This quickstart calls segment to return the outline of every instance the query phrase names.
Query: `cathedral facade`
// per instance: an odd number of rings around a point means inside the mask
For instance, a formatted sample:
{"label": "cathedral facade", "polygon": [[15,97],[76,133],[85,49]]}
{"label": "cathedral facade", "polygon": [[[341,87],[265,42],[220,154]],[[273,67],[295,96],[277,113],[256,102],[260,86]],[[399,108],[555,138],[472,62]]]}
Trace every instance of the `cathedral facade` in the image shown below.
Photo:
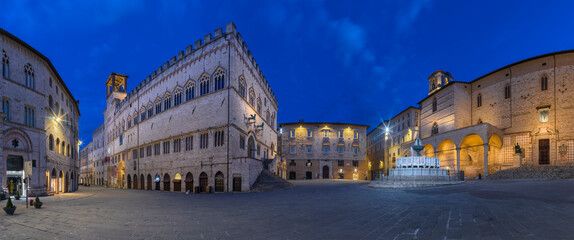
{"label": "cathedral facade", "polygon": [[127,75],[112,73],[106,81],[107,107],[104,112],[104,122],[101,131],[103,142],[100,148],[96,143],[91,151],[99,154],[88,155],[87,164],[93,166],[93,174],[87,172],[85,177],[95,176],[95,184],[131,189],[139,189],[181,192],[217,192],[248,191],[259,175],[266,160],[274,159],[276,154],[277,138],[276,124],[278,103],[271,88],[247,46],[233,23],[228,23],[224,33],[221,28],[199,40],[166,62],[135,87],[131,92],[127,92]]}
{"label": "cathedral facade", "polygon": [[0,89],[2,100],[2,113],[0,113],[0,171],[0,182],[2,186],[10,190],[12,194],[27,195],[68,192],[76,190],[79,170],[77,165],[79,144],[78,135],[78,120],[80,113],[77,102],[48,58],[19,38],[0,28],[1,71],[2,75]]}

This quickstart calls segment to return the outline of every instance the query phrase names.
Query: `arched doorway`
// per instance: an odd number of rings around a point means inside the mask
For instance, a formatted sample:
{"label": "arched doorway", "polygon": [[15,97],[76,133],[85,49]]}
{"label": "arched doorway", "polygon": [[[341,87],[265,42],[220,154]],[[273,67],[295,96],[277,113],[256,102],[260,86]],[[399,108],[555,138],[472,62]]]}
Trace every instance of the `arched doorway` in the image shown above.
{"label": "arched doorway", "polygon": [[64,191],[62,192],[68,192],[70,191],[69,184],[69,173],[67,172],[65,173],[64,184]]}
{"label": "arched doorway", "polygon": [[294,171],[290,171],[289,174],[289,179],[292,180],[296,180],[296,172]]}
{"label": "arched doorway", "polygon": [[425,144],[424,147],[424,156],[429,157],[433,157],[433,158],[435,157],[435,153],[434,148],[433,146],[429,144]]}
{"label": "arched doorway", "polygon": [[504,164],[501,158],[502,154],[502,140],[499,135],[495,134],[494,134],[490,137],[489,141],[488,154],[488,169],[489,173],[494,173],[494,172],[499,170],[504,169],[505,166],[512,165],[512,161],[510,164]]}
{"label": "arched doorway", "polygon": [[236,192],[241,192],[242,186],[241,188],[242,182],[241,176],[234,176],[233,179],[233,191]]}
{"label": "arched doorway", "polygon": [[140,188],[141,190],[145,190],[145,179],[143,174],[141,174],[140,181]]}
{"label": "arched doorway", "polygon": [[138,189],[138,177],[135,173],[133,176],[133,189]]}
{"label": "arched doorway", "polygon": [[203,171],[200,175],[199,182],[200,180],[200,192],[208,192],[208,177],[206,173],[204,172]]}
{"label": "arched doorway", "polygon": [[322,170],[323,170],[323,174],[322,175],[323,179],[329,179],[330,172],[329,171],[329,167],[325,165]]}
{"label": "arched doorway", "polygon": [[469,134],[463,138],[460,144],[460,170],[464,172],[465,175],[471,177],[475,177],[482,172],[484,164],[484,143],[482,139],[479,135],[475,134]]}
{"label": "arched doorway", "polygon": [[127,175],[127,189],[131,189],[131,176],[129,175]]}
{"label": "arched doorway", "polygon": [[159,174],[156,173],[155,177],[154,178],[155,187],[154,189],[158,191],[160,191],[161,190],[160,185],[160,179],[161,179],[159,175]]}
{"label": "arched doorway", "polygon": [[442,141],[437,148],[437,157],[440,161],[440,167],[446,169],[450,172],[454,170],[456,170],[456,147],[455,143],[451,140],[449,139],[445,139],[447,140]]}
{"label": "arched doorway", "polygon": [[64,189],[64,180],[63,182],[64,174],[62,170],[59,172],[58,183],[58,192],[65,192],[63,191]]}
{"label": "arched doorway", "polygon": [[124,161],[120,161],[117,166],[116,172],[117,176],[116,174],[117,179],[117,183],[116,183],[119,188],[123,188],[125,184],[124,173],[125,165]]}
{"label": "arched doorway", "polygon": [[306,179],[312,179],[312,172],[310,171],[306,171]]}
{"label": "arched doorway", "polygon": [[256,158],[256,150],[255,141],[253,136],[250,136],[248,140],[248,157],[252,158]]}
{"label": "arched doorway", "polygon": [[150,174],[148,174],[147,181],[147,190],[152,190],[152,178]]}
{"label": "arched doorway", "polygon": [[193,176],[189,171],[186,175],[185,184],[185,191],[188,192],[193,192]]}
{"label": "arched doorway", "polygon": [[171,180],[169,174],[166,173],[164,176],[163,183],[163,187],[164,185],[163,191],[170,191],[171,189],[170,182]]}
{"label": "arched doorway", "polygon": [[174,183],[173,191],[176,192],[181,192],[181,175],[178,173],[177,172],[174,176],[173,185]]}
{"label": "arched doorway", "polygon": [[57,187],[57,172],[55,168],[54,168],[51,173],[50,178],[51,176],[50,185],[50,192],[57,192],[58,188]]}
{"label": "arched doorway", "polygon": [[224,177],[223,173],[219,171],[219,172],[216,173],[215,178],[215,192],[224,192]]}

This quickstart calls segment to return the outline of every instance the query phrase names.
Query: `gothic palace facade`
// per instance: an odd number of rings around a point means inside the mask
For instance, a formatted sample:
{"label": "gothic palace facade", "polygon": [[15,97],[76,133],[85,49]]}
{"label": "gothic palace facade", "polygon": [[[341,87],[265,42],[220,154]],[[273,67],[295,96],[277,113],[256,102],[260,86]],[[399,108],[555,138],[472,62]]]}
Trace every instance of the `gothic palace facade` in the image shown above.
{"label": "gothic palace facade", "polygon": [[[378,151],[379,147],[384,146],[383,157],[380,161],[384,172],[393,167],[396,156],[407,156],[411,154],[408,150],[418,135],[425,146],[424,155],[431,157],[438,157],[441,161],[441,166],[454,171],[463,170],[466,177],[474,177],[521,165],[531,166],[554,165],[574,165],[574,121],[570,121],[574,114],[574,50],[570,50],[542,55],[508,65],[469,82],[454,81],[450,73],[439,70],[428,77],[429,91],[428,96],[419,102],[419,107],[412,110],[416,117],[410,120],[411,126],[404,126],[400,116],[393,118],[388,125],[383,124],[369,133],[369,153]],[[522,153],[514,153],[517,143]]]}
{"label": "gothic palace facade", "polygon": [[[2,112],[0,116],[0,178],[1,186],[6,187],[12,182],[14,195],[16,191],[21,195],[26,195],[27,187],[31,190],[27,195],[67,192],[77,190],[78,168],[78,120],[80,113],[77,102],[48,58],[20,39],[6,31],[0,28],[0,45],[2,66],[0,91],[2,99]],[[28,175],[31,180],[28,186],[25,179]]]}
{"label": "gothic palace facade", "polygon": [[[276,124],[278,104],[274,94],[247,46],[233,23],[228,23],[224,33],[221,28],[199,40],[167,61],[130,92],[126,92],[128,76],[113,72],[106,81],[107,93],[107,107],[104,113],[104,122],[97,136],[94,131],[95,143],[91,147],[87,156],[83,179],[92,183],[130,189],[140,189],[182,192],[215,192],[248,191],[262,170],[264,161],[272,159],[276,156],[277,137]],[[102,145],[97,139],[103,139]]]}

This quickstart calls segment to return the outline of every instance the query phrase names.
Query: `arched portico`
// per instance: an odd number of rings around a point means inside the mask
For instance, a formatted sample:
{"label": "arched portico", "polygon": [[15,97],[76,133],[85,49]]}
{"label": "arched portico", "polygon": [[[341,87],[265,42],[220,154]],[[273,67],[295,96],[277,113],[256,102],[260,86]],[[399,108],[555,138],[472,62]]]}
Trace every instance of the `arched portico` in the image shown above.
{"label": "arched portico", "polygon": [[461,170],[465,171],[465,175],[468,176],[474,177],[483,172],[484,164],[484,149],[485,147],[483,139],[477,134],[468,134],[461,140],[459,153],[460,165]]}
{"label": "arched portico", "polygon": [[450,139],[445,139],[438,145],[436,153],[438,159],[440,159],[440,164],[441,168],[444,168],[450,170],[456,170],[456,164],[457,148],[454,142]]}

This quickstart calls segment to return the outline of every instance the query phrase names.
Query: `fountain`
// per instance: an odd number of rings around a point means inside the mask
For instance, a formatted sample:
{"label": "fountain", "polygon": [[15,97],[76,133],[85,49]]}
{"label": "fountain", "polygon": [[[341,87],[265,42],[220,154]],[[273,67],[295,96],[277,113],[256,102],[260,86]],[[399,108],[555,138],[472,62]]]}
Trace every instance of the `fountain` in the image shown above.
{"label": "fountain", "polygon": [[371,182],[370,187],[383,188],[401,188],[422,187],[443,185],[461,183],[455,176],[450,176],[448,169],[440,169],[440,159],[431,157],[424,157],[419,154],[425,148],[421,143],[420,139],[417,138],[414,144],[411,148],[411,156],[398,158],[396,162],[395,168],[389,170],[389,176],[385,176],[380,180]]}

